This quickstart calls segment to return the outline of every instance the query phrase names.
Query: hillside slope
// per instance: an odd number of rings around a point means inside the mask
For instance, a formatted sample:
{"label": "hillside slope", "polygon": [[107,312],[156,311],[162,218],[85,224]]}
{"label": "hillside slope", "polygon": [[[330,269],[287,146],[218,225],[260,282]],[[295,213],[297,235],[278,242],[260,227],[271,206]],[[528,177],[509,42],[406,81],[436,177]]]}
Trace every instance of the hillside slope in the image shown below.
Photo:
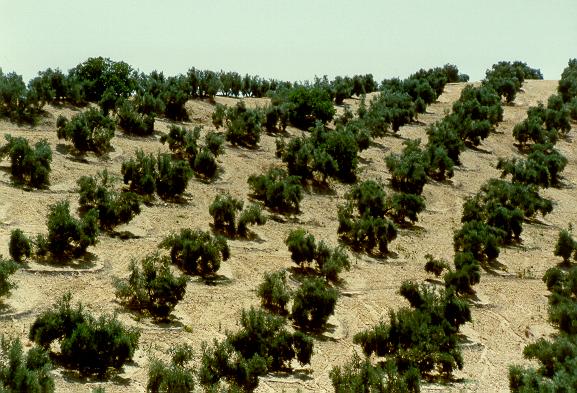
{"label": "hillside slope", "polygon": [[[97,245],[88,249],[92,257],[76,270],[68,267],[56,268],[31,262],[29,271],[18,271],[14,277],[18,286],[5,301],[0,316],[0,331],[27,341],[28,331],[36,316],[68,290],[93,313],[117,312],[120,320],[143,331],[135,360],[121,375],[103,383],[81,380],[59,369],[55,372],[57,391],[69,392],[88,391],[101,384],[109,392],[145,391],[149,357],[161,357],[178,342],[191,343],[197,356],[201,354],[201,342],[223,338],[226,330],[236,330],[241,309],[259,304],[255,290],[264,272],[293,266],[284,239],[290,230],[301,226],[332,246],[337,244],[337,208],[350,186],[332,182],[330,192],[305,194],[300,214],[287,222],[268,221],[265,226],[253,228],[259,239],[252,241],[231,241],[231,259],[221,267],[222,283],[210,286],[192,278],[188,284],[185,299],[175,308],[176,321],[168,325],[158,325],[128,312],[114,299],[113,277],[126,277],[130,261],[152,252],[166,235],[181,228],[209,229],[211,219],[207,207],[219,192],[226,191],[248,202],[247,176],[281,163],[275,156],[275,136],[264,135],[257,151],[226,146],[226,152],[218,159],[225,172],[214,183],[190,182],[181,205],[159,201],[147,207],[128,224],[117,229],[130,231],[139,238],[127,240],[101,236]],[[413,228],[400,230],[398,238],[390,245],[391,257],[383,261],[352,253],[353,268],[343,274],[342,294],[327,332],[317,339],[311,366],[296,369],[293,375],[271,375],[262,379],[258,391],[332,391],[328,373],[334,365],[344,364],[358,348],[351,343],[353,335],[387,317],[388,311],[404,304],[397,292],[402,281],[409,279],[421,281],[428,278],[423,269],[426,254],[453,260],[453,231],[460,226],[461,208],[464,198],[477,192],[486,180],[500,175],[496,167],[498,158],[518,155],[512,135],[513,126],[525,118],[527,108],[547,99],[556,89],[557,81],[526,81],[513,106],[504,106],[504,120],[493,134],[475,150],[466,150],[462,155],[462,164],[449,182],[428,182],[423,192],[427,207]],[[543,190],[542,194],[555,202],[552,214],[524,225],[522,244],[504,248],[499,258],[502,268],[490,273],[483,272],[480,284],[476,286],[478,298],[472,309],[474,321],[463,328],[465,367],[454,375],[458,381],[448,386],[424,386],[423,390],[491,392],[508,390],[507,366],[514,363],[523,363],[522,350],[526,344],[552,332],[547,322],[547,291],[541,279],[546,269],[557,263],[553,250],[559,229],[577,221],[575,184],[577,180],[577,154],[570,140],[560,140],[556,147],[569,159],[561,188]],[[148,139],[123,136],[119,131],[112,141],[114,149],[104,160],[88,155],[84,161],[70,155],[67,145],[56,138],[56,119],[61,112],[70,117],[74,111],[67,108],[48,108],[50,116],[34,129],[0,121],[0,132],[25,137],[33,141],[47,138],[54,152],[50,190],[27,191],[11,186],[7,159],[0,164],[0,253],[7,256],[10,231],[18,227],[28,234],[45,233],[48,205],[66,198],[77,208],[76,180],[83,175],[96,173],[105,168],[120,177],[120,165],[138,149],[153,153],[168,151],[159,141],[159,134],[168,130],[168,122],[156,121],[157,136]],[[398,135],[381,138],[369,149],[361,153],[361,179],[378,179],[386,185],[390,177],[383,162],[386,154],[400,151],[405,138],[426,138],[425,127],[441,118],[459,96],[464,84],[448,84],[443,94],[415,124],[402,127]],[[212,128],[210,116],[214,106],[201,100],[187,103],[193,125],[202,124],[207,131]],[[249,100],[248,105],[265,105],[266,99]],[[217,97],[217,102],[233,105],[235,100]],[[346,102],[355,108],[359,100],[352,99]],[[289,128],[290,134],[299,135],[300,131]],[[574,137],[574,124],[568,138]]]}

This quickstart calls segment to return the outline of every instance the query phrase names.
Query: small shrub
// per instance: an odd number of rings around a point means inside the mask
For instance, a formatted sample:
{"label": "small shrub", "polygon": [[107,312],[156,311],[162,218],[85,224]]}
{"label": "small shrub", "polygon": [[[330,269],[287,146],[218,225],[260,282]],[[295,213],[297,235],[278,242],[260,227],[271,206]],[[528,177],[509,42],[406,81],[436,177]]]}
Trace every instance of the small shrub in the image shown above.
{"label": "small shrub", "polygon": [[5,258],[0,255],[0,296],[4,296],[8,294],[17,285],[9,280],[10,276],[14,274],[18,269],[19,266],[13,261]]}
{"label": "small shrub", "polygon": [[361,360],[359,356],[355,353],[351,361],[342,366],[336,366],[332,368],[329,374],[335,393],[376,392],[401,393],[416,393],[420,392],[420,375],[418,370],[412,368],[402,373],[396,367],[393,362],[387,362],[382,365],[373,366],[368,358]]}
{"label": "small shrub", "polygon": [[237,234],[242,237],[248,237],[248,225],[264,225],[267,220],[266,216],[263,214],[260,205],[252,203],[247,208],[243,209],[239,216],[237,227]]}
{"label": "small shrub", "polygon": [[224,153],[224,147],[223,147],[225,139],[221,134],[211,131],[205,134],[205,147],[216,157]]}
{"label": "small shrub", "polygon": [[129,268],[130,274],[128,280],[117,280],[115,283],[116,291],[115,295],[130,308],[138,310],[144,310],[150,313],[154,317],[162,319],[167,319],[174,308],[180,300],[184,297],[186,286],[186,278],[182,276],[178,277],[174,276],[171,271],[168,258],[162,258],[157,254],[147,255],[139,264],[136,260],[132,260]]}
{"label": "small shrub", "polygon": [[192,175],[192,171],[189,165],[186,161],[178,160],[173,160],[168,154],[159,154],[157,158],[158,172],[158,177],[156,181],[156,188],[160,197],[164,199],[172,199],[182,194],[185,190]]}
{"label": "small shrub", "polygon": [[399,293],[410,302],[411,308],[401,308],[396,311],[391,311],[389,323],[381,322],[371,329],[359,333],[354,336],[354,342],[361,345],[364,353],[368,356],[372,355],[383,356],[389,361],[393,362],[401,373],[414,369],[418,371],[422,377],[426,377],[434,370],[445,376],[449,376],[455,368],[461,369],[463,365],[463,358],[457,335],[460,326],[471,319],[470,309],[466,302],[456,297],[454,292],[442,290],[438,291],[424,285],[420,286],[411,282],[403,282]]}
{"label": "small shrub", "polygon": [[130,184],[130,190],[142,195],[152,195],[156,190],[156,180],[158,176],[158,172],[156,168],[156,160],[152,154],[145,155],[143,151],[140,149],[136,151],[136,157],[122,163],[121,169],[121,173],[123,176],[123,182],[126,184]]}
{"label": "small shrub", "polygon": [[206,148],[202,148],[196,157],[193,163],[192,167],[197,175],[206,179],[212,179],[217,175],[218,166],[215,155]]}
{"label": "small shrub", "polygon": [[0,366],[0,384],[2,391],[7,393],[26,392],[51,393],[55,391],[54,381],[50,373],[52,366],[48,355],[45,350],[36,346],[29,349],[25,355],[22,344],[19,339],[9,339],[3,336],[0,339]]}
{"label": "small shrub", "polygon": [[[246,237],[248,234],[248,225],[262,225],[266,223],[266,218],[262,213],[260,206],[252,204],[246,209],[242,210],[244,203],[228,194],[218,194],[209,207],[209,214],[214,218],[214,229],[224,232],[227,236],[235,236]],[[237,224],[237,212],[240,212]]]}
{"label": "small shrub", "polygon": [[322,87],[310,86],[296,86],[291,89],[285,90],[273,98],[273,105],[276,104],[280,105],[285,104],[288,109],[288,116],[289,122],[298,128],[306,130],[314,125],[317,120],[324,124],[332,120],[335,112],[331,96],[327,90]]}
{"label": "small shrub", "polygon": [[30,257],[32,253],[32,245],[30,241],[23,232],[19,229],[11,230],[9,245],[9,253],[13,260],[20,263],[24,259],[26,259]]}
{"label": "small shrub", "polygon": [[225,138],[234,145],[238,145],[250,148],[256,148],[260,140],[261,128],[261,112],[257,109],[248,109],[243,101],[239,101],[235,107],[228,108],[226,112],[226,124],[227,130],[225,134]]}
{"label": "small shrub", "polygon": [[324,279],[314,277],[303,280],[302,284],[294,294],[291,316],[297,325],[307,330],[318,330],[322,329],[334,311],[338,297],[338,292],[327,285]]}
{"label": "small shrub", "polygon": [[388,205],[389,212],[387,213],[398,223],[404,223],[407,218],[413,223],[418,221],[417,214],[421,213],[425,208],[424,198],[420,195],[401,193],[395,193],[390,199]]}
{"label": "small shrub", "polygon": [[267,309],[282,315],[287,313],[286,307],[291,297],[291,292],[286,283],[286,271],[277,271],[275,272],[265,273],[263,282],[258,286],[257,293],[261,301],[262,306]]}
{"label": "small shrub", "polygon": [[72,141],[75,148],[81,152],[92,151],[98,154],[102,154],[111,148],[110,141],[114,136],[115,124],[114,120],[104,115],[96,109],[92,108],[86,111],[73,116],[70,121],[60,118],[57,123],[58,125],[57,134],[58,138]]}
{"label": "small shrub", "polygon": [[45,188],[49,183],[50,164],[52,160],[52,152],[47,140],[42,140],[36,143],[34,149],[30,147],[27,140],[21,137],[13,137],[8,134],[5,137],[8,144],[0,149],[0,158],[7,154],[11,160],[11,173],[13,177],[19,181],[36,188]]}
{"label": "small shrub", "polygon": [[221,342],[214,341],[212,348],[203,343],[203,351],[199,373],[199,382],[208,390],[218,389],[220,380],[225,379],[234,388],[244,391],[253,391],[258,385],[258,377],[265,375],[270,371],[290,370],[290,363],[293,358],[302,364],[308,364],[312,355],[313,345],[313,339],[299,332],[291,333],[285,329],[286,320],[257,309],[252,308],[248,310],[243,310],[240,321],[241,330],[234,333],[227,332],[227,339]]}
{"label": "small shrub", "polygon": [[262,200],[267,207],[280,212],[298,212],[300,202],[303,196],[303,190],[298,177],[292,176],[288,176],[284,170],[277,168],[271,168],[265,175],[251,175],[248,179],[248,183],[255,198]]}
{"label": "small shrub", "polygon": [[86,250],[88,246],[96,244],[98,232],[98,213],[94,208],[87,212],[80,220],[73,218],[70,214],[69,201],[62,201],[50,206],[47,222],[48,231],[47,242],[47,248],[56,258],[65,258],[82,255]]}
{"label": "small shrub", "polygon": [[209,232],[204,232],[200,230],[182,229],[179,234],[173,234],[167,237],[160,243],[159,247],[170,250],[171,261],[187,274],[198,275],[204,277],[212,275],[216,273],[220,267],[221,261],[226,261],[230,255],[230,251],[226,240],[221,236],[212,237]]}
{"label": "small shrub", "polygon": [[148,375],[147,391],[153,393],[166,392],[170,391],[177,392],[189,392],[194,391],[194,372],[188,364],[192,359],[192,348],[186,345],[178,345],[172,352],[171,361],[168,365],[157,359],[152,359],[149,366]]}
{"label": "small shrub", "polygon": [[49,348],[52,342],[57,340],[59,342],[60,352],[59,360],[65,367],[78,370],[83,374],[95,374],[104,375],[109,368],[120,369],[126,362],[131,360],[138,344],[140,333],[133,329],[127,329],[114,317],[103,315],[97,319],[85,312],[80,304],[75,310],[70,304],[71,296],[69,292],[54,305],[55,310],[48,310],[37,317],[30,330],[29,336],[31,340],[45,348]]}
{"label": "small shrub", "polygon": [[346,253],[340,248],[330,249],[323,241],[316,243],[314,237],[303,229],[297,229],[290,232],[285,242],[290,252],[293,261],[302,268],[311,263],[316,261],[316,272],[324,276],[327,280],[334,281],[338,281],[338,275],[343,269],[350,270],[350,262]]}
{"label": "small shrub", "polygon": [[118,123],[119,127],[123,129],[125,133],[140,136],[151,136],[154,132],[154,115],[138,113],[134,104],[128,100],[124,100],[117,108]]}
{"label": "small shrub", "polygon": [[88,211],[92,209],[96,209],[101,227],[104,229],[109,229],[117,225],[129,222],[136,215],[140,213],[140,201],[137,195],[131,192],[117,192],[114,188],[115,178],[109,175],[106,169],[95,176],[82,176],[77,182],[79,189],[79,201],[81,210]]}
{"label": "small shrub", "polygon": [[449,270],[449,266],[446,260],[440,259],[436,259],[430,254],[425,255],[426,261],[424,268],[427,273],[434,274],[437,278],[442,274],[444,270]]}
{"label": "small shrub", "polygon": [[419,148],[420,140],[410,140],[404,142],[405,147],[401,155],[392,154],[386,157],[385,161],[388,169],[391,173],[392,178],[391,183],[392,187],[396,190],[404,193],[420,195],[427,180],[427,165],[425,153]]}
{"label": "small shrub", "polygon": [[554,255],[562,257],[564,264],[568,264],[572,253],[577,249],[577,242],[573,238],[568,230],[564,229],[559,232],[558,239],[554,251]]}
{"label": "small shrub", "polygon": [[454,247],[455,251],[471,252],[474,258],[479,261],[496,259],[498,257],[500,250],[499,246],[503,233],[497,229],[479,221],[469,221],[464,224],[461,229],[454,233]]}
{"label": "small shrub", "polygon": [[233,236],[236,232],[236,213],[241,211],[243,206],[243,202],[233,197],[229,194],[218,194],[209,207],[209,214],[213,217],[214,223],[214,228],[221,231]]}
{"label": "small shrub", "polygon": [[374,182],[369,180],[362,183],[352,188],[350,192],[346,195],[348,201],[343,205],[339,206],[338,211],[338,216],[339,226],[337,232],[342,241],[350,245],[355,249],[367,252],[372,252],[375,247],[378,247],[380,253],[385,255],[388,251],[388,246],[389,242],[395,239],[397,234],[396,228],[393,223],[383,216],[387,212],[386,196],[381,186]]}

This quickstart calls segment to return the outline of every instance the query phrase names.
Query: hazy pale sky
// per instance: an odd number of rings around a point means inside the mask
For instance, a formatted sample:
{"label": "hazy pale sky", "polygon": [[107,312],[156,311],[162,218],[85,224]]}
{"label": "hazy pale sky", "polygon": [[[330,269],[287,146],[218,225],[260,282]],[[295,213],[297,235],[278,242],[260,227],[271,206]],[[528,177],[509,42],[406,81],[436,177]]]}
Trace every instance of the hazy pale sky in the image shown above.
{"label": "hazy pale sky", "polygon": [[546,79],[558,79],[569,58],[577,57],[577,0],[407,0],[403,1],[373,0],[346,1],[342,0],[211,0],[155,0],[0,0],[0,66],[4,72],[15,71],[27,80],[49,67],[66,71],[89,57],[102,56],[124,61],[143,72],[158,70],[170,75],[185,73],[191,67],[203,69],[234,71],[285,80],[310,80],[315,77],[372,73],[377,81],[394,76],[405,77],[419,69],[453,63],[474,80],[482,79],[487,68],[501,60],[521,60],[542,71]]}

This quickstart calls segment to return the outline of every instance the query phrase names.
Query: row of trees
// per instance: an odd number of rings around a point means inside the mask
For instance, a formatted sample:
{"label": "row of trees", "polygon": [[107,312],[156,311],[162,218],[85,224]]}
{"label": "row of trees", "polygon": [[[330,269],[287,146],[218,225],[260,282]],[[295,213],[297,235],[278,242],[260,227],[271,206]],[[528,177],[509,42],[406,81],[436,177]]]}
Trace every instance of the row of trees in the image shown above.
{"label": "row of trees", "polygon": [[[577,360],[577,330],[574,322],[577,317],[577,267],[573,267],[569,263],[570,258],[577,246],[575,241],[568,230],[561,230],[555,247],[554,254],[562,257],[564,266],[549,268],[542,279],[550,292],[548,314],[550,323],[558,330],[550,339],[542,338],[535,342],[526,346],[523,351],[524,357],[537,362],[538,367],[509,366],[509,385],[512,392],[539,391],[554,391],[573,390],[577,384],[574,371],[574,365]],[[577,60],[572,59],[564,70],[558,86],[558,93],[565,106],[569,111],[577,102]]]}

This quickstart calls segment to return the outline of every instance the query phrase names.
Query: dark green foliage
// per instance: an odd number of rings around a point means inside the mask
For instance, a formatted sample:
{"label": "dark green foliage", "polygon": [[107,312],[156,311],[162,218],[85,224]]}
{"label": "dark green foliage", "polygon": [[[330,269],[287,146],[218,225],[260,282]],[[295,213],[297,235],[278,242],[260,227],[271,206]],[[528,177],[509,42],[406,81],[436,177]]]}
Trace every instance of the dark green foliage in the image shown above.
{"label": "dark green foliage", "polygon": [[430,254],[425,255],[426,261],[424,268],[426,272],[431,273],[438,277],[442,274],[444,270],[450,270],[449,266],[446,260],[442,259],[436,259]]}
{"label": "dark green foliage", "polygon": [[464,205],[462,222],[477,221],[485,223],[499,231],[503,241],[509,241],[513,238],[518,239],[522,230],[522,222],[524,218],[531,218],[539,212],[544,216],[552,211],[553,206],[551,201],[540,196],[535,186],[508,182],[496,179],[492,179],[483,185],[476,196],[467,200]]}
{"label": "dark green foliage", "polygon": [[52,151],[47,141],[43,139],[35,144],[34,149],[30,147],[28,141],[24,138],[20,137],[16,137],[6,134],[5,137],[8,143],[0,149],[0,158],[8,155],[11,160],[11,173],[13,177],[19,181],[36,188],[43,188],[49,185],[50,164],[52,160]]}
{"label": "dark green foliage", "polygon": [[385,161],[388,169],[391,174],[391,185],[396,190],[404,193],[420,195],[427,180],[427,165],[426,154],[419,146],[421,140],[408,140],[403,142],[405,146],[401,155],[392,154],[386,157]]}
{"label": "dark green foliage", "polygon": [[577,59],[569,59],[568,65],[563,71],[558,86],[557,90],[563,99],[565,103],[569,102],[577,96]]}
{"label": "dark green foliage", "polygon": [[70,71],[70,77],[74,78],[79,85],[80,83],[84,95],[87,100],[93,102],[99,102],[107,90],[116,97],[122,97],[127,98],[134,92],[137,86],[136,77],[136,73],[127,63],[111,61],[109,58],[97,57],[87,59],[86,61],[78,65]]}
{"label": "dark green foliage", "polygon": [[285,242],[291,254],[292,259],[299,267],[304,268],[310,265],[313,261],[316,262],[315,272],[324,276],[327,280],[334,281],[338,281],[338,275],[343,269],[350,270],[350,262],[346,253],[340,248],[331,249],[322,241],[316,243],[315,238],[303,229],[297,229],[290,232]]}
{"label": "dark green foliage", "polygon": [[156,183],[158,176],[158,172],[156,166],[157,162],[153,154],[145,155],[143,151],[140,149],[136,151],[136,157],[122,163],[121,172],[124,184],[130,184],[130,190],[142,195],[152,195],[156,190]]}
{"label": "dark green foliage", "polygon": [[577,97],[573,97],[566,105],[566,107],[569,113],[569,116],[572,120],[577,121]]}
{"label": "dark green foliage", "polygon": [[301,85],[288,89],[282,90],[278,95],[274,96],[272,101],[273,105],[284,105],[288,110],[288,118],[290,123],[296,127],[306,130],[314,125],[316,121],[320,121],[323,125],[331,120],[336,112],[334,108],[331,96],[328,90],[320,86],[305,86]]}
{"label": "dark green foliage", "polygon": [[577,242],[573,238],[568,230],[563,229],[559,233],[557,242],[555,246],[554,253],[555,256],[559,256],[563,258],[563,263],[568,264],[572,253],[577,249]]}
{"label": "dark green foliage", "polygon": [[83,112],[74,115],[70,121],[62,118],[58,118],[58,125],[57,134],[58,138],[72,141],[75,148],[81,152],[92,151],[98,154],[102,154],[111,148],[110,141],[114,136],[115,126],[114,120],[109,117],[104,115],[96,109],[91,108]]}
{"label": "dark green foliage", "polygon": [[53,378],[50,374],[52,365],[46,351],[36,346],[29,349],[25,355],[22,344],[19,339],[9,339],[3,336],[0,339],[0,391],[8,393],[26,392],[45,393],[51,393],[55,390]]}
{"label": "dark green foliage", "polygon": [[227,107],[224,105],[220,104],[216,104],[215,109],[211,116],[213,125],[218,129],[224,126],[224,122],[226,117],[227,111]]}
{"label": "dark green foliage", "polygon": [[19,268],[18,264],[12,260],[6,259],[0,255],[0,296],[4,296],[9,294],[10,290],[16,287],[16,284],[15,284],[9,280],[10,276],[14,274]]}
{"label": "dark green foliage", "polygon": [[85,311],[80,304],[75,309],[70,305],[71,296],[69,292],[55,304],[53,309],[39,315],[30,329],[29,338],[36,343],[45,348],[49,348],[52,342],[57,340],[59,342],[60,352],[59,360],[65,367],[78,370],[83,374],[95,374],[104,375],[109,368],[120,369],[126,362],[130,361],[137,347],[140,333],[134,329],[126,328],[114,317],[103,315],[97,319]]}
{"label": "dark green foliage", "polygon": [[242,237],[248,237],[248,225],[263,225],[266,223],[267,219],[265,215],[263,215],[260,205],[252,203],[247,208],[243,209],[239,216],[237,227],[237,234]]}
{"label": "dark green foliage", "polygon": [[388,202],[388,214],[398,223],[404,223],[406,219],[410,220],[413,223],[419,220],[418,219],[417,215],[425,209],[425,203],[424,198],[420,195],[401,193],[397,193],[392,195],[392,196]]}
{"label": "dark green foliage", "polygon": [[22,76],[12,72],[5,75],[0,68],[0,118],[6,118],[11,121],[19,123],[24,123],[35,124],[42,109],[45,100],[40,97],[39,92],[32,86],[28,89],[23,81]]}
{"label": "dark green foliage", "polygon": [[316,277],[304,279],[301,285],[294,293],[291,316],[297,325],[306,330],[322,330],[329,318],[334,312],[339,293],[333,288],[329,287],[324,279]]}
{"label": "dark green foliage", "polygon": [[275,272],[265,273],[263,281],[259,286],[257,290],[258,297],[261,299],[261,303],[264,308],[282,315],[287,313],[286,307],[291,297],[291,291],[287,285],[286,280],[286,271],[277,271]]}
{"label": "dark green foliage", "polygon": [[298,177],[287,175],[286,171],[279,168],[271,168],[265,175],[251,175],[248,179],[248,183],[255,198],[263,201],[266,206],[274,210],[281,212],[298,212],[300,202],[303,196],[303,190]]}
{"label": "dark green foliage", "polygon": [[173,199],[182,194],[185,190],[192,175],[192,171],[188,163],[182,160],[174,160],[167,154],[159,154],[157,158],[158,172],[158,177],[156,181],[156,189],[159,196],[164,199]]}
{"label": "dark green foliage", "polygon": [[163,114],[165,110],[165,105],[162,99],[147,92],[136,95],[134,99],[134,103],[138,112],[146,118],[146,116],[155,117],[155,116]]}
{"label": "dark green foliage", "polygon": [[169,119],[175,121],[186,121],[190,119],[186,110],[185,105],[189,98],[188,88],[186,78],[181,75],[167,78],[162,92],[159,97],[163,100],[165,107],[164,115]]}
{"label": "dark green foliage", "polygon": [[557,150],[551,145],[535,144],[531,146],[531,151],[525,160],[511,159],[506,159],[500,158],[498,163],[497,168],[502,170],[501,178],[511,174],[512,178],[512,182],[546,187],[558,185],[559,181],[559,175],[564,169],[567,163],[567,159]]}
{"label": "dark green foliage", "polygon": [[561,96],[559,95],[552,95],[548,98],[547,107],[544,120],[547,130],[556,130],[560,135],[565,136],[569,132],[571,128],[569,111],[565,105]]}
{"label": "dark green foliage", "polygon": [[263,124],[267,132],[272,133],[281,132],[285,132],[288,124],[288,121],[290,104],[286,103],[284,104],[267,106],[264,111],[264,120]]}
{"label": "dark green foliage", "polygon": [[118,123],[119,127],[123,129],[125,133],[140,136],[151,136],[154,132],[154,114],[142,114],[137,112],[137,108],[130,100],[124,100],[118,105],[117,109]]}
{"label": "dark green foliage", "polygon": [[184,297],[186,286],[186,276],[176,277],[170,270],[170,260],[166,257],[161,257],[157,254],[151,254],[142,259],[139,264],[136,260],[132,260],[129,268],[130,274],[127,280],[117,280],[115,283],[116,290],[115,295],[131,309],[146,311],[156,318],[167,319],[174,308],[180,300]]}
{"label": "dark green foliage", "polygon": [[213,237],[210,233],[200,230],[182,229],[179,234],[173,234],[167,237],[160,243],[159,248],[169,249],[172,262],[187,274],[195,275],[199,275],[203,277],[214,275],[218,270],[222,261],[226,261],[230,255],[230,250],[226,241],[223,237],[217,236]]}
{"label": "dark green foliage", "polygon": [[48,215],[47,222],[48,233],[47,240],[47,249],[55,258],[65,258],[77,256],[84,254],[88,246],[96,244],[98,232],[98,211],[94,209],[89,210],[80,220],[73,218],[70,214],[70,207],[68,201],[62,201],[50,206],[50,211]]}
{"label": "dark green foliage", "polygon": [[30,257],[32,253],[32,245],[30,241],[26,235],[19,229],[15,229],[11,231],[9,245],[9,253],[13,260],[17,262],[22,262],[22,260]]}
{"label": "dark green foliage", "polygon": [[202,131],[202,127],[197,126],[192,130],[174,125],[171,125],[167,134],[162,135],[160,139],[161,143],[166,143],[171,151],[178,157],[182,159],[186,159],[193,162],[199,151],[199,145],[198,141],[200,137],[200,132]]}
{"label": "dark green foliage", "polygon": [[235,107],[227,108],[225,117],[225,121],[227,129],[225,136],[226,140],[233,144],[250,148],[256,148],[260,140],[262,117],[261,112],[257,109],[251,109],[246,107],[244,101],[239,101]]}
{"label": "dark green foliage", "polygon": [[320,122],[313,129],[310,137],[293,138],[288,144],[277,143],[277,155],[287,164],[289,175],[298,176],[303,180],[312,178],[317,172],[325,183],[329,176],[343,181],[352,183],[356,178],[356,170],[358,162],[357,152],[358,148],[355,135],[348,128],[340,127],[333,131],[327,130]]}
{"label": "dark green foliage", "polygon": [[243,202],[233,197],[229,194],[218,194],[209,207],[209,214],[213,217],[214,223],[214,228],[227,234],[233,236],[236,232],[236,219],[237,211],[240,212],[243,206]]}
{"label": "dark green foliage", "polygon": [[522,69],[516,67],[508,62],[502,61],[493,65],[491,70],[487,70],[485,79],[482,84],[492,87],[500,96],[505,97],[507,103],[512,103],[516,97],[516,93],[520,90],[524,79],[524,73]]}
{"label": "dark green foliage", "polygon": [[227,340],[240,355],[246,359],[251,359],[255,354],[266,360],[269,370],[276,371],[290,368],[290,362],[294,357],[302,364],[308,364],[312,355],[313,343],[311,338],[299,332],[290,334],[284,327],[286,323],[285,319],[251,307],[250,311],[243,310],[240,321],[242,329],[235,333],[227,333]]}
{"label": "dark green foliage", "polygon": [[205,142],[204,147],[216,157],[224,153],[224,148],[223,146],[225,139],[221,134],[211,131],[205,134]]}
{"label": "dark green foliage", "polygon": [[171,353],[171,361],[168,365],[157,359],[151,359],[148,372],[147,392],[155,393],[164,392],[169,392],[186,393],[194,391],[194,370],[188,365],[192,359],[192,348],[187,345],[178,345]]}
{"label": "dark green foliage", "polygon": [[420,286],[411,282],[403,282],[400,291],[401,295],[409,301],[411,308],[401,308],[396,311],[391,311],[389,323],[381,322],[373,328],[355,335],[354,342],[361,345],[364,353],[368,356],[373,354],[384,357],[395,364],[399,372],[403,373],[413,368],[419,370],[421,376],[425,376],[435,371],[444,376],[449,376],[455,368],[463,368],[463,359],[457,337],[457,333],[461,325],[471,320],[471,315],[469,307],[466,301],[459,299],[452,290],[437,290],[425,285]]}
{"label": "dark green foliage", "polygon": [[577,316],[577,268],[573,267],[567,271],[555,267],[548,270],[542,278],[551,293],[549,297],[549,320],[559,331],[550,339],[541,338],[537,341],[526,346],[523,352],[525,358],[538,362],[538,368],[530,368],[515,366],[509,367],[509,384],[512,392],[520,392],[549,391],[554,392],[573,391],[577,385],[577,379],[574,372],[577,361],[577,324],[575,323]]}
{"label": "dark green foliage", "polygon": [[442,120],[433,124],[427,128],[428,142],[428,146],[442,147],[446,152],[447,156],[452,160],[455,165],[459,165],[460,161],[459,157],[461,152],[465,147],[464,143],[457,129],[451,126],[450,121]]}
{"label": "dark green foliage", "polygon": [[[371,117],[380,115],[382,117],[381,121],[389,124],[395,134],[400,128],[400,127],[412,121],[416,113],[414,105],[410,95],[406,93],[394,92],[385,90],[375,99],[371,103],[367,116]],[[373,115],[372,112],[378,112]]]}
{"label": "dark green foliage", "polygon": [[230,387],[244,391],[253,391],[258,385],[258,376],[262,376],[271,371],[285,370],[290,369],[290,361],[295,358],[302,364],[309,364],[313,348],[313,342],[311,338],[299,332],[291,333],[286,330],[284,319],[253,308],[249,310],[243,310],[240,321],[241,330],[234,333],[227,332],[227,339],[219,343],[215,340],[211,348],[204,344],[199,373],[199,382],[208,390],[218,389],[219,383],[223,378],[228,382]]}
{"label": "dark green foliage", "polygon": [[494,227],[479,221],[469,221],[464,223],[461,229],[455,232],[454,237],[454,248],[456,252],[469,252],[473,255],[474,259],[480,261],[497,259],[500,251],[499,246],[503,233]]}
{"label": "dark green foliage", "polygon": [[119,192],[114,189],[116,179],[108,174],[106,169],[95,176],[82,176],[77,182],[79,189],[79,203],[82,211],[89,211],[96,208],[100,225],[104,229],[109,229],[117,225],[129,222],[136,215],[140,213],[140,201],[137,195],[132,192]]}
{"label": "dark green foliage", "polygon": [[372,180],[367,180],[351,188],[347,198],[354,201],[360,215],[381,216],[385,214],[387,209],[386,202],[386,195],[382,187],[376,182]]}
{"label": "dark green foliage", "polygon": [[192,167],[197,175],[203,178],[208,179],[213,179],[216,175],[218,170],[218,166],[215,155],[207,149],[203,148],[196,157],[192,165]]}
{"label": "dark green foliage", "polygon": [[[252,204],[246,209],[242,210],[244,205],[243,201],[237,199],[228,194],[218,194],[209,207],[209,214],[214,218],[214,228],[218,231],[225,233],[228,236],[234,237],[236,235],[243,237],[248,236],[248,225],[262,225],[266,223],[266,217],[263,216],[259,205]],[[241,212],[237,224],[237,212]]]}
{"label": "dark green foliage", "polygon": [[171,151],[179,158],[188,161],[190,166],[198,176],[208,179],[214,178],[218,168],[215,157],[223,152],[222,144],[224,139],[218,134],[212,132],[207,134],[205,138],[205,146],[201,146],[199,142],[202,127],[197,126],[192,131],[185,128],[172,125],[169,130],[169,133],[162,136],[160,140],[163,144],[167,143]]}
{"label": "dark green foliage", "polygon": [[368,358],[361,360],[357,354],[354,354],[352,360],[343,366],[336,366],[331,369],[330,376],[335,393],[361,393],[376,392],[399,393],[416,393],[420,392],[420,375],[418,370],[412,368],[401,374],[398,370],[393,362],[386,362],[381,365],[373,366]]}
{"label": "dark green foliage", "polygon": [[487,86],[475,87],[468,85],[462,91],[459,99],[452,105],[453,113],[445,117],[443,121],[448,122],[449,126],[456,130],[461,139],[466,143],[476,146],[480,144],[482,139],[486,138],[493,129],[495,125],[503,119],[503,111],[499,97],[491,87]]}
{"label": "dark green foliage", "polygon": [[375,247],[378,247],[380,253],[385,255],[388,251],[388,246],[389,242],[395,239],[397,235],[396,228],[392,222],[384,217],[386,210],[386,202],[384,192],[380,186],[373,181],[366,181],[354,187],[347,195],[348,201],[343,205],[339,206],[338,211],[339,226],[337,231],[342,241],[350,245],[353,249],[362,250],[366,252],[372,252]]}
{"label": "dark green foliage", "polygon": [[480,263],[470,251],[460,251],[455,253],[454,260],[455,270],[447,272],[444,276],[445,286],[453,290],[459,294],[474,294],[473,286],[480,282]]}
{"label": "dark green foliage", "polygon": [[513,135],[518,142],[523,146],[530,140],[537,144],[554,144],[560,135],[563,136],[567,134],[571,128],[569,111],[564,104],[561,96],[557,95],[553,95],[549,97],[547,107],[545,107],[540,102],[537,107],[530,107],[527,112],[527,118],[513,128]]}

